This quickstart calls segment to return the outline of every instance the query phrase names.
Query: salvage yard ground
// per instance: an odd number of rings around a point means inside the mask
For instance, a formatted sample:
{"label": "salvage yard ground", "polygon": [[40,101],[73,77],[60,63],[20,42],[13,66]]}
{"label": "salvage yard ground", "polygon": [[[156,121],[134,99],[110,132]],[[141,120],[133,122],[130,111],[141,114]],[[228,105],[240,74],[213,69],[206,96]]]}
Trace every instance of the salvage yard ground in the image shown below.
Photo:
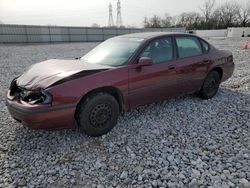
{"label": "salvage yard ground", "polygon": [[24,186],[33,187],[68,187],[72,186],[81,187],[122,187],[126,186],[141,187],[206,187],[210,186],[217,187],[250,187],[250,49],[242,50],[242,44],[247,40],[240,38],[232,39],[209,39],[211,43],[220,48],[233,51],[236,67],[233,77],[223,84],[215,98],[208,100],[201,100],[194,95],[190,95],[167,100],[159,103],[138,108],[120,117],[117,126],[108,134],[99,138],[90,138],[73,130],[60,130],[56,131],[32,130],[24,127],[11,118],[5,105],[5,95],[11,80],[25,71],[27,67],[37,62],[53,58],[64,58],[69,59],[81,56],[98,44],[96,43],[33,44],[27,45],[0,45],[0,187],[20,187]]}

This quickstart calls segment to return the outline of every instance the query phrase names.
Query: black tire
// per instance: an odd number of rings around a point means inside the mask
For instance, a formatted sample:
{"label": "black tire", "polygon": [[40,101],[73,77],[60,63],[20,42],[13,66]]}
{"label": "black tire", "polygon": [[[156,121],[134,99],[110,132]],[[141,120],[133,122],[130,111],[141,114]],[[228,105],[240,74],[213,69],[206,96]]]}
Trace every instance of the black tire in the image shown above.
{"label": "black tire", "polygon": [[107,133],[108,132],[116,125],[119,114],[119,105],[116,99],[111,95],[107,93],[101,92],[90,95],[86,100],[81,101],[78,105],[76,113],[76,120],[78,125],[81,132],[83,132],[92,137],[95,137],[100,136]]}
{"label": "black tire", "polygon": [[205,80],[200,91],[198,92],[199,96],[203,99],[209,99],[215,96],[219,88],[219,87],[221,80],[219,73],[216,71],[211,71],[207,76],[205,79]]}

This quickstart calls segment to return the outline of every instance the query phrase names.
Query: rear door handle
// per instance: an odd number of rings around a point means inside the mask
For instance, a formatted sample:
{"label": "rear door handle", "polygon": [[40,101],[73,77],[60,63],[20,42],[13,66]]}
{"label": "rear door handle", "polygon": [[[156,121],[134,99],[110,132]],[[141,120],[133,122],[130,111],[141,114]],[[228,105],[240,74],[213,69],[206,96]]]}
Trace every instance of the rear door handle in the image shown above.
{"label": "rear door handle", "polygon": [[204,59],[203,62],[205,64],[207,64],[211,61],[208,59]]}
{"label": "rear door handle", "polygon": [[171,65],[167,67],[169,68],[167,69],[171,70],[175,69],[175,66],[173,65]]}

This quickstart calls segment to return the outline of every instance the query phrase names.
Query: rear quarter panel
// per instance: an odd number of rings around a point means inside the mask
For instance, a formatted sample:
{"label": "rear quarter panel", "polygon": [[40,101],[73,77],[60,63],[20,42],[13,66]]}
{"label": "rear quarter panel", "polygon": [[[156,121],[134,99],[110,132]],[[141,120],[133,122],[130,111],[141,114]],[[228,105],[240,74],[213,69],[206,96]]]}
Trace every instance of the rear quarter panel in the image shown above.
{"label": "rear quarter panel", "polygon": [[232,57],[232,53],[230,51],[220,50],[213,48],[210,53],[210,58],[212,61],[212,63],[210,67],[209,72],[213,69],[216,68],[221,68],[222,70],[222,77],[221,82],[225,81],[226,80],[232,76],[234,69],[234,65],[233,58],[229,58]]}

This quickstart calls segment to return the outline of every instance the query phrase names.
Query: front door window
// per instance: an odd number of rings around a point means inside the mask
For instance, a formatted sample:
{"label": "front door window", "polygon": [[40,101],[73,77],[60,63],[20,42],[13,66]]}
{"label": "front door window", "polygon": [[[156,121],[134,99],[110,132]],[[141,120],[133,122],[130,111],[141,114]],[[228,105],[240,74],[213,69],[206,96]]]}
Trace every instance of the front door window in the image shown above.
{"label": "front door window", "polygon": [[143,52],[140,57],[149,57],[153,60],[153,64],[156,64],[168,61],[173,59],[173,52],[172,41],[171,37],[166,37],[168,38],[157,39],[151,42],[146,48]]}

